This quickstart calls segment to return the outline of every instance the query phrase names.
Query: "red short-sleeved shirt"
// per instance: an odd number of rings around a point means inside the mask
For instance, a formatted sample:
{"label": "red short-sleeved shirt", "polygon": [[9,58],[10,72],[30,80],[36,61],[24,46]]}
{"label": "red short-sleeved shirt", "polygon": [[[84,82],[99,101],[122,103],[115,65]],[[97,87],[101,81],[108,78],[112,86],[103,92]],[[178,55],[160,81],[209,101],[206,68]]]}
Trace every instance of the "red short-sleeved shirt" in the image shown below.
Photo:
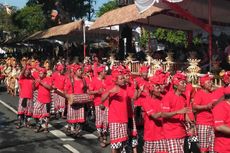
{"label": "red short-sleeved shirt", "polygon": [[[163,121],[163,128],[166,139],[182,138],[186,136],[186,132],[183,123],[185,119],[183,114],[179,114],[169,118],[164,118]],[[174,95],[174,91],[169,91],[165,96],[162,101],[163,103],[163,108],[162,106],[163,112],[173,112],[181,109],[185,107],[186,107],[186,101],[185,96],[179,96],[175,94]]]}
{"label": "red short-sleeved shirt", "polygon": [[54,88],[55,87],[60,90],[63,91],[64,89],[66,76],[59,74],[61,73],[55,72],[57,73],[53,73],[52,77],[53,81]]}
{"label": "red short-sleeved shirt", "polygon": [[[89,87],[91,91],[96,91],[102,88],[103,89],[105,90],[106,86],[104,80],[101,80],[97,78],[99,77],[94,77],[92,80],[92,81]],[[101,95],[103,94],[95,94],[94,97],[94,104],[95,106],[99,106],[101,103]]]}
{"label": "red short-sleeved shirt", "polygon": [[19,96],[21,98],[27,98],[32,99],[33,97],[33,86],[34,82],[32,78],[26,78],[22,76],[19,78],[19,87],[20,85]]}
{"label": "red short-sleeved shirt", "polygon": [[[227,125],[230,129],[230,104],[226,102],[228,101],[224,101],[220,103],[215,107],[214,106],[213,112],[214,122],[214,126],[217,127],[223,125]],[[217,131],[215,133],[215,148],[214,148],[216,152],[221,153],[229,153],[230,151],[230,136]]]}
{"label": "red short-sleeved shirt", "polygon": [[109,114],[108,119],[109,123],[126,123],[128,122],[128,118],[127,103],[128,93],[125,87],[124,88],[120,88],[119,92],[116,94],[110,95],[109,100]]}
{"label": "red short-sleeved shirt", "polygon": [[[38,98],[37,100],[42,103],[47,104],[45,103],[50,103],[51,101],[51,99],[50,90],[47,89],[40,84],[38,86]],[[52,79],[51,77],[47,77],[42,80],[40,81],[43,82],[43,83],[48,85],[51,86],[52,84]]]}
{"label": "red short-sleeved shirt", "polygon": [[73,84],[71,82],[69,78],[67,78],[65,84],[64,90],[69,94],[82,94],[84,93],[83,89],[84,85],[83,81],[79,79],[78,81],[78,79],[74,79]]}
{"label": "red short-sleeved shirt", "polygon": [[[214,92],[210,93],[206,92],[202,89],[198,90],[194,97],[194,106],[198,105],[203,106],[201,105],[206,105],[213,102],[214,101],[218,99],[219,95],[217,93],[219,92]],[[211,111],[206,110],[204,111],[198,112],[197,114],[196,121],[197,119],[196,123],[202,125],[208,125],[213,126],[213,116]]]}
{"label": "red short-sleeved shirt", "polygon": [[162,118],[160,118],[156,120],[150,118],[150,115],[153,114],[158,113],[162,111],[162,104],[161,100],[157,99],[152,99],[151,97],[147,97],[146,99],[147,100],[142,103],[142,107],[144,111],[144,140],[147,141],[153,141],[165,139],[163,129],[163,122]]}

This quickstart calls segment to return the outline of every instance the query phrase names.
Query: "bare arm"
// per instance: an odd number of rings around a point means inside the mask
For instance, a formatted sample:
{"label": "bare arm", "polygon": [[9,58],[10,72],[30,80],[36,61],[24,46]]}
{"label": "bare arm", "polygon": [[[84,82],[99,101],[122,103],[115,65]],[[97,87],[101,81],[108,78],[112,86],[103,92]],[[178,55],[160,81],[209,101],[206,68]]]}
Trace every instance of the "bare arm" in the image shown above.
{"label": "bare arm", "polygon": [[155,120],[161,117],[162,117],[162,113],[161,112],[157,112],[159,113],[151,114],[150,117],[154,120]]}
{"label": "bare arm", "polygon": [[110,93],[110,92],[109,91],[107,92],[106,93],[102,95],[101,100],[103,104],[109,97]]}
{"label": "bare arm", "polygon": [[94,95],[97,94],[101,94],[102,93],[102,89],[98,89],[100,90],[93,90],[95,91],[91,90],[88,90],[88,94]]}
{"label": "bare arm", "polygon": [[222,126],[219,126],[215,128],[216,130],[217,131],[225,134],[230,135],[230,127],[229,127],[225,125],[220,125]]}
{"label": "bare arm", "polygon": [[49,85],[44,83],[41,81],[38,83],[40,84],[44,87],[49,90],[52,90],[53,89],[52,86]]}
{"label": "bare arm", "polygon": [[115,85],[113,88],[104,94],[102,95],[101,100],[103,104],[105,100],[109,98],[110,94],[114,94],[118,93],[120,88],[119,87]]}
{"label": "bare arm", "polygon": [[138,89],[136,89],[134,93],[133,100],[137,100],[137,99],[140,95],[140,94]]}
{"label": "bare arm", "polygon": [[193,109],[196,111],[206,111],[212,109],[212,107],[213,107],[211,103],[207,105],[193,105]]}
{"label": "bare arm", "polygon": [[163,118],[170,118],[178,114],[177,111],[173,111],[175,112],[163,112],[162,115]]}
{"label": "bare arm", "polygon": [[189,112],[190,111],[189,108],[185,107],[186,108],[183,108],[179,110],[172,112],[163,112],[162,115],[163,118],[170,118],[176,115],[181,114],[185,114]]}

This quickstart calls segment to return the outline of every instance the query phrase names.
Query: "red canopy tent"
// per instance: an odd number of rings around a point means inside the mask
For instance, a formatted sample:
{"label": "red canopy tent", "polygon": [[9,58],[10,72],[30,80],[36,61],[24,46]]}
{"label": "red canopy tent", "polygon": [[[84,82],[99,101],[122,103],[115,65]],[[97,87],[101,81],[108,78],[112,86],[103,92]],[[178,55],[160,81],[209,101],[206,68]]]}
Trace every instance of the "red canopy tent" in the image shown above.
{"label": "red canopy tent", "polygon": [[212,35],[213,31],[212,26],[212,1],[214,0],[208,0],[208,16],[206,18],[208,17],[208,23],[203,20],[203,21],[200,19],[196,17],[187,10],[186,11],[183,7],[183,2],[179,3],[180,4],[175,3],[171,3],[166,0],[161,0],[162,3],[166,5],[171,9],[175,11],[180,16],[190,21],[194,24],[200,27],[204,30],[209,33],[209,60],[210,68],[211,70],[212,58]]}

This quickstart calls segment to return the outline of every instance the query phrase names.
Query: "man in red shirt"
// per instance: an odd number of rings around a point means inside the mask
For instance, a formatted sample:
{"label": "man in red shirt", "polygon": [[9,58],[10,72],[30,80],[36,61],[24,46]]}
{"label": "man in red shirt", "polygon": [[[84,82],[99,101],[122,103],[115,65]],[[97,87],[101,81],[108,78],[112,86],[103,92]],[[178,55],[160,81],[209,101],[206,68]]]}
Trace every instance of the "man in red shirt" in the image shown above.
{"label": "man in red shirt", "polygon": [[137,93],[136,88],[136,84],[131,76],[131,72],[129,68],[127,67],[123,69],[123,73],[124,75],[127,88],[127,91],[130,91],[128,92],[132,94],[128,96],[127,105],[128,103],[128,129],[129,141],[128,145],[133,148],[132,149],[133,153],[137,153],[138,140],[137,139],[137,130],[135,117],[134,112],[134,95],[135,97]]}
{"label": "man in red shirt", "polygon": [[162,113],[163,121],[163,125],[164,135],[166,139],[167,149],[169,153],[183,153],[184,151],[184,139],[186,136],[186,132],[184,124],[187,118],[185,117],[190,110],[189,109],[186,105],[186,99],[184,93],[186,89],[186,77],[183,73],[177,72],[174,76],[172,80],[173,88],[173,90],[168,92],[163,99],[163,109]]}
{"label": "man in red shirt", "polygon": [[47,72],[45,68],[39,68],[39,79],[35,80],[36,82],[35,87],[38,88],[38,94],[37,101],[35,102],[33,114],[33,118],[35,118],[37,126],[37,128],[35,131],[35,132],[39,132],[41,128],[42,119],[45,119],[45,128],[44,132],[48,132],[48,127],[50,112],[50,108],[51,96],[50,92],[52,89],[52,80],[51,78],[46,76],[47,74]]}
{"label": "man in red shirt", "polygon": [[106,107],[101,106],[101,96],[103,92],[104,92],[106,87],[105,82],[105,77],[106,75],[105,70],[105,66],[101,66],[97,68],[97,77],[92,78],[92,82],[89,87],[90,91],[89,93],[93,95],[94,95],[94,99],[95,115],[96,119],[95,122],[97,130],[99,136],[99,140],[101,147],[105,147],[106,146],[107,134],[108,123],[107,122],[106,117],[108,114],[108,108]]}
{"label": "man in red shirt", "polygon": [[[54,72],[52,76],[53,82],[53,87],[61,92],[64,92],[64,88],[66,76],[64,74],[64,65],[60,64],[57,64],[56,67],[56,72]],[[61,117],[64,118],[65,118],[64,114],[65,108],[65,98],[61,96],[54,92],[53,97],[54,106],[54,110],[57,116],[60,112],[61,113]]]}
{"label": "man in red shirt", "polygon": [[134,99],[135,100],[134,102],[135,108],[136,124],[138,126],[143,126],[143,115],[141,109],[141,104],[144,100],[145,102],[146,97],[149,96],[149,79],[148,77],[149,67],[144,65],[140,68],[139,74],[140,72],[140,76],[134,79],[134,81],[137,85],[137,89],[143,87],[143,92],[139,93]]}
{"label": "man in red shirt", "polygon": [[225,100],[221,102],[216,106],[214,108],[212,111],[214,119],[215,135],[215,145],[214,149],[216,153],[229,153],[230,151],[230,87],[226,87],[224,92],[225,94]]}
{"label": "man in red shirt", "polygon": [[[84,104],[73,104],[73,105],[68,103],[67,114],[67,121],[68,125],[67,132],[69,133],[71,129],[71,123],[74,127],[74,136],[78,137],[80,134],[82,127],[82,125],[85,121],[85,116],[84,112],[85,112],[84,108]],[[68,94],[81,94],[85,93],[86,82],[83,79],[82,72],[82,68],[80,65],[74,64],[73,64],[71,68],[74,75],[72,76],[70,76],[70,78],[66,80],[65,87],[65,92]]]}
{"label": "man in red shirt", "polygon": [[[35,65],[30,66],[32,67],[31,72],[32,77],[36,80],[37,79],[39,78],[39,74],[38,70],[39,66],[40,63],[37,61],[33,64]],[[35,87],[33,94],[33,102],[35,103],[37,99],[37,96],[38,92],[36,88]]]}
{"label": "man in red shirt", "polygon": [[143,147],[144,153],[167,153],[167,147],[164,134],[163,127],[163,121],[161,117],[162,113],[162,106],[161,89],[160,85],[162,82],[162,78],[158,75],[157,77],[156,75],[150,78],[150,82],[152,86],[150,88],[150,95],[152,96],[148,96],[144,102],[143,101],[142,106],[144,113],[144,149]]}
{"label": "man in red shirt", "polygon": [[193,108],[196,112],[196,121],[198,136],[200,144],[200,149],[202,153],[209,152],[214,152],[214,137],[215,137],[214,133],[213,120],[213,116],[211,111],[213,107],[214,96],[213,89],[212,76],[211,78],[208,74],[200,78],[200,84],[202,88],[198,91],[196,93],[194,97]]}
{"label": "man in red shirt", "polygon": [[[60,64],[57,64],[56,67],[56,73],[55,71],[52,75],[53,83],[53,88],[54,88],[62,92],[64,92],[64,88],[66,76],[64,74],[64,67],[65,69],[64,65]],[[61,113],[61,117],[64,118],[65,118],[64,114],[65,106],[65,98],[61,96],[54,92],[53,94],[54,110],[57,116],[60,112]]]}
{"label": "man in red shirt", "polygon": [[27,65],[28,66],[23,67],[23,68],[19,77],[19,86],[20,88],[19,93],[19,97],[18,114],[18,118],[19,122],[17,126],[16,127],[17,129],[21,127],[22,125],[22,120],[24,119],[25,126],[29,127],[29,119],[32,115],[33,111],[33,95],[34,85],[34,81],[31,75],[31,67]]}
{"label": "man in red shirt", "polygon": [[110,140],[111,145],[112,153],[120,153],[123,148],[124,143],[128,140],[127,128],[128,118],[127,103],[128,93],[127,88],[125,84],[125,80],[123,74],[118,70],[113,70],[117,72],[112,72],[115,84],[112,89],[111,89],[104,94],[102,96],[102,100],[101,98],[102,104],[107,98],[109,101],[109,113],[108,120],[109,122]]}

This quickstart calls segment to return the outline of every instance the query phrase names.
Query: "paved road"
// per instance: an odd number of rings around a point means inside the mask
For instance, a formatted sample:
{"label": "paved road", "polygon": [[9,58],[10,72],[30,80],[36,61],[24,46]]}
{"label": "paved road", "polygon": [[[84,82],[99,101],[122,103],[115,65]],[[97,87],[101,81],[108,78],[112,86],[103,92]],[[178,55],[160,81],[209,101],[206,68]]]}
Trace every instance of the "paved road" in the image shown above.
{"label": "paved road", "polygon": [[36,133],[31,129],[26,128],[18,129],[15,128],[16,116],[14,110],[17,110],[18,97],[12,97],[7,94],[2,86],[0,86],[0,153],[11,153],[15,152],[20,153],[67,153],[71,152],[78,153],[106,153],[110,152],[110,145],[105,148],[101,148],[98,143],[93,128],[89,128],[83,132],[83,137],[74,139],[70,137],[67,137],[64,133],[64,126],[66,125],[65,121],[61,120],[52,120],[51,123],[50,132],[46,134],[41,132],[42,133]]}

